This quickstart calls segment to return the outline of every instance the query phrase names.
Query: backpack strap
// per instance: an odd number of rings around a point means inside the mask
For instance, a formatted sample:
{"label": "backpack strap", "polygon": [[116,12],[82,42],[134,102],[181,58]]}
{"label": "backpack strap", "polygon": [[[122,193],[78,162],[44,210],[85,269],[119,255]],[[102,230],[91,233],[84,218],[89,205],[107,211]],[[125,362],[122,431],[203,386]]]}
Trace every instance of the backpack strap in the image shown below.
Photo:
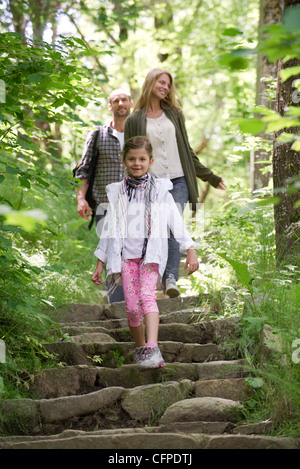
{"label": "backpack strap", "polygon": [[94,136],[93,145],[92,157],[89,169],[89,174],[88,181],[89,187],[93,185],[94,180],[95,176],[95,171],[99,153],[98,150],[98,146],[100,131],[100,126],[98,126]]}
{"label": "backpack strap", "polygon": [[92,156],[89,171],[88,185],[88,189],[85,198],[89,204],[92,210],[92,217],[90,222],[87,228],[91,229],[94,222],[96,212],[96,208],[97,204],[93,197],[93,187],[95,176],[96,167],[99,153],[98,148],[98,143],[101,136],[101,126],[97,126],[97,129],[94,136]]}

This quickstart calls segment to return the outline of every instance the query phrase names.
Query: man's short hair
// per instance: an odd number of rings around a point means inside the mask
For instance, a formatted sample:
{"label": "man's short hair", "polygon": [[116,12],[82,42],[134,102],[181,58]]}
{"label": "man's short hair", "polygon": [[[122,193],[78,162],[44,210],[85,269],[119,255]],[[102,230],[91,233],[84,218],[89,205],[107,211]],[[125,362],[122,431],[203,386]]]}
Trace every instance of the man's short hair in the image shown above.
{"label": "man's short hair", "polygon": [[127,90],[120,88],[118,88],[114,90],[110,93],[108,100],[110,104],[112,99],[112,98],[114,95],[123,94],[127,95],[131,100],[131,94]]}

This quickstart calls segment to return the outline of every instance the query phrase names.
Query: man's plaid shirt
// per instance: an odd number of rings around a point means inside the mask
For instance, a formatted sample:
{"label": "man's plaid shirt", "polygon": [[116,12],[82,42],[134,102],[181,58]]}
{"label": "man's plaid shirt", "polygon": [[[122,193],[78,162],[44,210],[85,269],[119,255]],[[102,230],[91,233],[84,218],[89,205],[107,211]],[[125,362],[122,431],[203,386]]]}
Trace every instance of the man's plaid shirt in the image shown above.
{"label": "man's plaid shirt", "polygon": [[[122,155],[119,140],[112,134],[113,130],[109,125],[104,125],[100,127],[100,134],[98,142],[98,157],[93,188],[93,196],[97,203],[98,204],[108,201],[105,188],[108,184],[121,181],[123,178],[125,169],[122,163]],[[93,143],[96,131],[92,129],[89,133],[87,137],[81,161],[76,172],[76,177],[80,179],[89,179],[89,169],[92,157],[93,149]]]}

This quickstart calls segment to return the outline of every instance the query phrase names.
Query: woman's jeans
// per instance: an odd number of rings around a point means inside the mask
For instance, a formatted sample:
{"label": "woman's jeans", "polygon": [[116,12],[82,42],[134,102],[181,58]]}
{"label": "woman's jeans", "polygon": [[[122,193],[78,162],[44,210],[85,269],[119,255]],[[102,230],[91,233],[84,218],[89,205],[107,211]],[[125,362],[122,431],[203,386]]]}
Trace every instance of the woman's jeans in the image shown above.
{"label": "woman's jeans", "polygon": [[[181,255],[178,244],[171,231],[168,243],[168,258],[166,267],[165,272],[163,276],[163,285],[165,285],[165,279],[170,275],[174,275],[176,281],[178,280],[179,264],[180,266]],[[184,176],[177,178],[171,180],[173,184],[173,189],[170,191],[179,210],[183,213],[185,206],[188,201],[189,195],[188,187]]]}

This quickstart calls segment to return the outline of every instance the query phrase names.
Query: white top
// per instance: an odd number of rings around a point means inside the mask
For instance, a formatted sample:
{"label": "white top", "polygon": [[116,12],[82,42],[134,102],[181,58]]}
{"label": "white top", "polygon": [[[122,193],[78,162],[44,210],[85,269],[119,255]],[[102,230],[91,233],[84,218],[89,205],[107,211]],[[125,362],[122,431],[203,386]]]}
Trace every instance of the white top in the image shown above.
{"label": "white top", "polygon": [[145,231],[144,221],[145,219],[145,206],[144,202],[137,202],[133,198],[129,203],[128,199],[127,212],[127,236],[124,242],[123,255],[124,259],[132,259],[141,258],[144,243]]}
{"label": "white top", "polygon": [[113,128],[112,129],[112,134],[119,140],[121,151],[123,150],[124,142],[124,132],[120,132]]}
{"label": "white top", "polygon": [[177,145],[175,129],[174,125],[167,117],[164,113],[158,118],[146,118],[146,130],[147,136],[152,144],[153,150],[154,163],[151,167],[151,173],[158,177],[165,177],[171,179],[184,176]]}
{"label": "white top", "polygon": [[[173,185],[169,179],[156,179],[157,193],[157,201],[151,205],[151,235],[149,236],[145,258],[144,260],[145,264],[152,263],[158,263],[160,277],[162,277],[167,263],[169,230],[171,230],[179,245],[181,253],[186,254],[186,250],[195,245],[188,232],[183,221],[182,216],[172,196],[169,191],[172,189]],[[99,242],[95,252],[96,257],[106,264],[106,270],[107,278],[116,273],[120,273],[122,268],[121,243],[120,233],[123,231],[119,220],[118,222],[121,206],[119,211],[119,193],[122,182],[117,183],[113,183],[107,186],[107,194],[109,202],[107,209],[108,211],[102,229]]]}

